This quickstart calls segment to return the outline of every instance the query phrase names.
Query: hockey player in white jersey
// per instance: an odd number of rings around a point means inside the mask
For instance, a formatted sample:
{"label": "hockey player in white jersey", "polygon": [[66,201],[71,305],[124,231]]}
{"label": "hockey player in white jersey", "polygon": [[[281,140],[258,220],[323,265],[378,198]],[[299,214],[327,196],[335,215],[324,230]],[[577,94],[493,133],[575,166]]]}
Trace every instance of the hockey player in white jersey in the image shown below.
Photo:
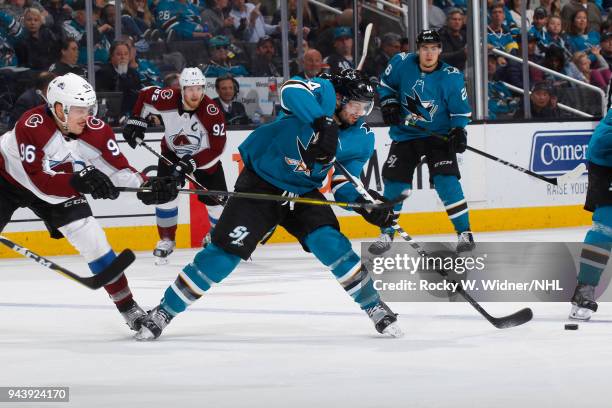
{"label": "hockey player in white jersey", "polygon": [[[180,93],[171,88],[148,87],[142,90],[133,111],[133,115],[128,121],[123,132],[124,138],[133,149],[138,145],[138,139],[144,140],[147,127],[145,119],[151,113],[161,115],[164,123],[165,133],[161,143],[161,153],[175,165],[171,166],[161,159],[158,164],[158,175],[175,175],[184,179],[186,174],[192,174],[199,183],[211,190],[227,190],[224,173],[220,158],[225,147],[226,139],[225,121],[223,113],[213,101],[205,95],[205,78],[200,68],[185,68],[179,77]],[[157,225],[160,239],[154,251],[157,265],[168,263],[167,257],[173,252],[175,247],[178,216],[178,201],[173,201],[156,208]],[[197,197],[206,204],[212,231],[222,211],[222,201],[214,197]],[[204,239],[203,246],[208,242],[210,232]]]}

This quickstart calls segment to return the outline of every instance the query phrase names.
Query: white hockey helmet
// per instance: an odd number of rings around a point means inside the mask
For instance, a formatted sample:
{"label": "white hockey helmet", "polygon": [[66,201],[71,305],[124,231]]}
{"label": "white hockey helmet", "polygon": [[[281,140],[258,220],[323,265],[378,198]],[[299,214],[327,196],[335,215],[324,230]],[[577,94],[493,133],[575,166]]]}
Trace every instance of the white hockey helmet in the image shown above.
{"label": "white hockey helmet", "polygon": [[179,79],[179,84],[181,89],[188,86],[205,86],[206,84],[205,77],[200,68],[194,67],[187,67],[182,70]]}
{"label": "white hockey helmet", "polygon": [[[47,93],[46,97],[49,108],[58,121],[65,127],[67,126],[67,119],[71,106],[86,107],[91,109],[91,115],[97,114],[97,99],[95,91],[91,85],[83,78],[73,73],[69,73],[62,76],[57,77],[50,82],[47,89]],[[61,103],[65,118],[64,121],[60,121],[55,114],[55,103]]]}

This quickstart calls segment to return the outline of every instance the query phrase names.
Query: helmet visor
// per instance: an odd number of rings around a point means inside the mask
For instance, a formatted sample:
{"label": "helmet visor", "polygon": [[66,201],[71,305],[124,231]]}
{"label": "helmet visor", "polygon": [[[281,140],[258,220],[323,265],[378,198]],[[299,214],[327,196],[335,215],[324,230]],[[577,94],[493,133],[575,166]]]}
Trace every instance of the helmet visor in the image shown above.
{"label": "helmet visor", "polygon": [[356,116],[368,116],[372,111],[374,105],[374,101],[364,101],[350,100],[344,107],[344,108],[348,114]]}
{"label": "helmet visor", "polygon": [[91,116],[96,116],[98,108],[98,107],[97,103],[92,105],[86,106],[71,106],[69,111],[69,115],[74,116],[80,117],[82,116],[86,117]]}

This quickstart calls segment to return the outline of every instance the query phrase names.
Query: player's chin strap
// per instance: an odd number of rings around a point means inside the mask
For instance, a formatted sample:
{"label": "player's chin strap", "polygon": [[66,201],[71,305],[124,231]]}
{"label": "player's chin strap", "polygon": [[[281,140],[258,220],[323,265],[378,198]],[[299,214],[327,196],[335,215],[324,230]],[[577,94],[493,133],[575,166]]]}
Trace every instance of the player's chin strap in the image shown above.
{"label": "player's chin strap", "polygon": [[[528,308],[523,309],[511,315],[498,318],[492,316],[474,299],[467,293],[461,285],[457,285],[457,292],[463,296],[478,312],[497,328],[509,328],[523,324],[531,320],[533,316],[532,310]],[[355,188],[362,197],[370,202],[374,202],[374,200],[361,183],[361,181],[357,179],[351,174],[346,169],[342,164],[335,162],[335,168],[340,171]],[[414,249],[417,251],[420,256],[425,257],[429,256],[425,250],[416,242],[395,222],[392,227]],[[435,270],[446,279],[448,279],[448,274],[446,270],[439,270]],[[456,283],[454,280],[450,282]]]}

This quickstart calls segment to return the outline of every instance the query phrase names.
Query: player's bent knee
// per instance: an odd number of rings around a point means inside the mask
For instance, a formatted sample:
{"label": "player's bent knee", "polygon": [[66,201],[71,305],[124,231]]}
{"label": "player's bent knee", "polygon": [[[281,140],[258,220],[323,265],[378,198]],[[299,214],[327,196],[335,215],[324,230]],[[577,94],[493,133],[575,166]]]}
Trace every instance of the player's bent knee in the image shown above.
{"label": "player's bent knee", "polygon": [[193,262],[183,270],[189,274],[191,269],[197,270],[197,279],[205,282],[204,286],[199,282],[197,282],[198,286],[207,289],[206,286],[210,286],[215,283],[219,283],[229,275],[238,265],[241,259],[239,256],[230,253],[224,250],[215,244],[211,243],[204,249],[198,252],[195,257]]}
{"label": "player's bent knee", "polygon": [[350,241],[336,229],[330,226],[324,226],[315,230],[306,236],[304,241],[312,253],[323,263],[328,266],[330,266],[336,262],[347,253],[353,253]]}
{"label": "player's bent knee", "polygon": [[88,262],[93,261],[107,254],[111,249],[104,231],[96,219],[90,216],[85,218],[80,219],[58,228],[71,244]]}

